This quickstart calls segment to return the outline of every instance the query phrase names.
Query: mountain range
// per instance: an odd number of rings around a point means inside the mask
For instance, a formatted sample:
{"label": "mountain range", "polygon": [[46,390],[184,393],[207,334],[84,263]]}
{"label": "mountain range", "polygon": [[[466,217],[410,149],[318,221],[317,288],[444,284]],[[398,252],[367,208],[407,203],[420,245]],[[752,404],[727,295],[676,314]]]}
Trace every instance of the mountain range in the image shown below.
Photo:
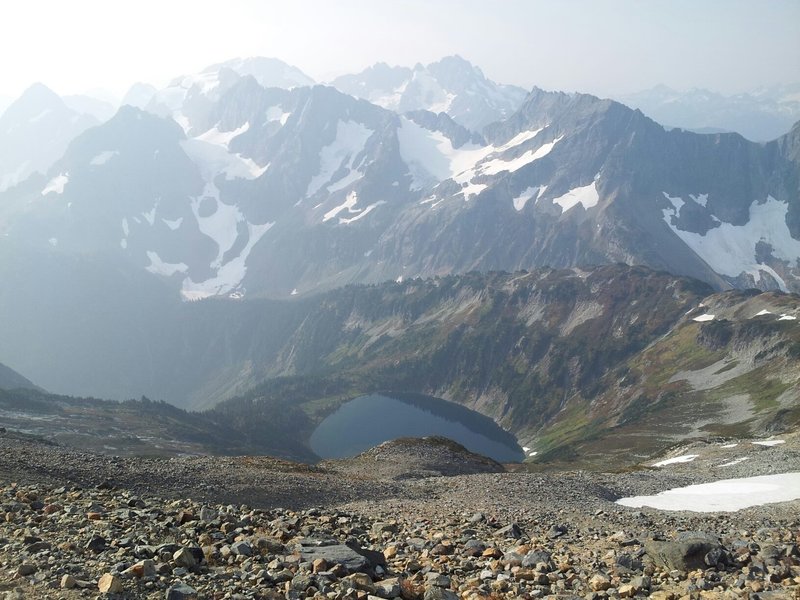
{"label": "mountain range", "polygon": [[[103,108],[61,98],[40,84],[30,89],[0,117],[0,257],[0,314],[14,316],[0,323],[0,359],[52,391],[120,399],[144,395],[202,409],[277,377],[323,377],[347,364],[346,391],[364,391],[360,362],[379,347],[349,339],[367,325],[351,303],[375,302],[382,323],[368,339],[401,341],[452,357],[436,363],[441,382],[416,372],[403,384],[468,404],[530,439],[544,434],[523,415],[543,415],[551,427],[571,413],[562,406],[531,405],[530,395],[563,398],[594,415],[595,401],[628,409],[654,393],[647,386],[630,398],[609,382],[615,399],[580,387],[603,378],[616,368],[641,369],[631,358],[680,325],[685,313],[720,292],[721,304],[753,306],[730,290],[755,288],[773,294],[761,309],[791,317],[800,282],[800,124],[770,143],[754,143],[735,133],[699,134],[663,126],[636,109],[586,94],[523,90],[494,83],[463,59],[452,57],[411,69],[378,65],[324,87],[280,60],[262,58],[228,61],[174,80],[162,90],[137,84],[114,116],[104,121],[85,113]],[[453,325],[445,316],[457,306],[482,313],[481,303],[515,286],[485,273],[515,272],[530,294],[578,294],[588,323],[600,318],[591,296],[606,293],[614,297],[614,318],[641,324],[623,305],[641,303],[654,286],[669,297],[654,296],[652,311],[670,310],[619,348],[609,348],[609,360],[583,357],[561,377],[578,380],[563,388],[548,374],[521,385],[511,376],[498,401],[492,389],[514,360],[503,345],[503,361],[462,381],[458,348],[419,342],[407,316],[439,323],[444,341]],[[509,330],[509,339],[545,344],[574,328],[555,317],[544,331]],[[489,360],[505,323],[491,320],[476,353],[463,356],[464,364]],[[582,347],[616,332],[607,325],[574,343]],[[783,323],[779,333],[791,357],[793,323]],[[588,437],[596,421],[562,424]],[[452,295],[439,299],[441,279],[455,276]],[[560,282],[553,293],[538,288],[549,272]],[[546,359],[567,366],[569,353]],[[483,290],[478,300],[466,300],[472,287]],[[558,444],[540,442],[542,452],[556,451]],[[427,313],[411,301],[422,293]],[[530,352],[540,360],[547,353],[538,346]],[[565,296],[560,311],[575,312]],[[737,339],[739,325],[729,325],[731,339]],[[534,373],[538,362],[517,365]]]}
{"label": "mountain range", "polygon": [[636,93],[620,95],[616,99],[631,107],[640,109],[648,116],[661,123],[702,133],[736,132],[753,141],[766,142],[777,138],[786,133],[800,118],[800,83],[761,88],[753,92],[728,96],[703,89],[695,89],[679,92],[662,85]]}

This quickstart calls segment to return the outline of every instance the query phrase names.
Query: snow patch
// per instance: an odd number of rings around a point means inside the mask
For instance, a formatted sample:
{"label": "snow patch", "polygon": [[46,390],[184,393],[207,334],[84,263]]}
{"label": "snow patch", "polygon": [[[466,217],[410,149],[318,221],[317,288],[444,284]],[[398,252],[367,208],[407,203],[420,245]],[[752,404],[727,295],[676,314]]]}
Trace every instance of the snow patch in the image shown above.
{"label": "snow patch", "polygon": [[688,455],[684,455],[664,460],[651,465],[653,467],[661,467],[669,465],[674,464],[686,463],[694,461],[699,455],[690,454]]}
{"label": "snow patch", "polygon": [[125,237],[128,237],[129,233],[129,226],[127,218],[123,218],[121,224],[122,229]]}
{"label": "snow patch", "polygon": [[732,443],[728,444],[720,446],[721,448],[726,449],[734,448],[738,446],[738,443]]}
{"label": "snow patch", "polygon": [[679,213],[681,208],[685,203],[680,197],[674,197],[670,196],[667,192],[662,192],[665,198],[671,202],[674,208],[676,216]]}
{"label": "snow patch", "polygon": [[718,465],[719,467],[723,467],[734,466],[743,462],[749,460],[749,457],[744,456],[746,457],[741,457],[733,460],[729,462]]}
{"label": "snow patch", "polygon": [[168,226],[170,230],[176,231],[181,225],[183,220],[183,216],[179,218],[174,220],[169,220],[162,218],[162,222]]}
{"label": "snow patch", "polygon": [[344,202],[340,205],[333,208],[324,215],[322,221],[326,222],[334,218],[346,209],[347,213],[357,215],[350,218],[339,217],[339,224],[349,224],[362,218],[368,214],[378,206],[387,203],[384,201],[379,201],[369,205],[365,209],[356,208],[358,201],[358,196],[356,192],[352,191],[347,196]]}
{"label": "snow patch", "polygon": [[161,260],[157,252],[151,251],[147,251],[146,254],[151,263],[145,269],[152,273],[169,277],[176,273],[184,273],[189,267],[184,263],[167,263]]}
{"label": "snow patch", "polygon": [[514,172],[527,165],[549,154],[553,148],[564,136],[560,137],[551,142],[545,144],[535,150],[531,150],[527,151],[518,157],[510,160],[495,159],[483,162],[477,169],[478,173],[482,175],[494,175],[504,171]]}
{"label": "snow patch", "polygon": [[706,322],[714,320],[715,316],[714,314],[705,314],[693,318],[693,321],[700,322]]}
{"label": "snow patch", "polygon": [[319,172],[310,180],[305,196],[308,197],[314,195],[327,183],[336,172],[342,168],[352,171],[357,167],[355,163],[358,156],[363,150],[366,143],[374,132],[360,123],[352,121],[338,121],[336,137],[332,143],[322,148],[320,152],[320,163]]}
{"label": "snow patch", "polygon": [[772,312],[766,309],[764,309],[755,314],[754,317],[762,316],[767,315],[773,314]]}
{"label": "snow patch", "polygon": [[251,159],[235,154],[229,153],[226,147],[199,139],[187,139],[180,142],[182,147],[186,153],[200,169],[204,179],[211,182],[218,174],[223,173],[227,179],[245,179],[250,180],[258,178],[268,169],[269,165],[262,167],[257,164]]}
{"label": "snow patch", "polygon": [[716,272],[727,276],[736,277],[744,273],[751,274],[757,282],[762,272],[766,272],[776,280],[782,291],[788,291],[786,284],[780,276],[770,267],[756,261],[756,243],[761,242],[769,244],[775,257],[794,264],[800,256],[800,241],[792,238],[786,223],[788,205],[770,196],[762,204],[755,201],[751,204],[749,222],[740,226],[724,223],[703,234],[699,234],[681,230],[672,222],[677,213],[674,209],[663,209],[663,218],[673,232]]}
{"label": "snow patch", "polygon": [[90,166],[100,166],[105,164],[115,156],[119,155],[119,151],[104,151],[97,155],[92,158],[90,162]]}
{"label": "snow patch", "polygon": [[266,116],[267,122],[280,122],[281,126],[285,125],[286,122],[291,114],[291,112],[287,112],[283,111],[281,107],[277,106],[270,106],[266,112]]}
{"label": "snow patch", "polygon": [[546,190],[548,186],[544,185],[541,186],[529,187],[518,196],[512,200],[514,208],[519,212],[523,210],[528,201],[535,198],[534,203],[538,202],[538,200]]}
{"label": "snow patch", "polygon": [[781,314],[781,315],[778,320],[780,321],[795,320],[798,318],[796,317],[791,315],[785,314]]}
{"label": "snow patch", "polygon": [[783,444],[785,443],[785,440],[766,440],[762,441],[755,441],[751,444],[758,445],[767,447],[771,447]]}
{"label": "snow patch", "polygon": [[348,212],[353,213],[358,212],[358,210],[353,210],[358,201],[357,193],[354,191],[347,195],[347,196],[343,203],[327,212],[323,217],[323,223],[337,216],[342,211],[346,209]]}
{"label": "snow patch", "polygon": [[52,179],[42,191],[40,195],[44,196],[50,193],[62,194],[65,186],[69,180],[69,173],[62,173]]}
{"label": "snow patch", "polygon": [[401,125],[397,132],[401,157],[408,167],[412,176],[412,190],[419,190],[432,181],[440,182],[453,177],[458,183],[464,183],[471,179],[471,172],[460,178],[455,177],[466,172],[494,151],[493,146],[481,146],[473,144],[466,144],[457,149],[453,147],[451,140],[441,132],[429,130],[406,118],[401,118]]}
{"label": "snow patch", "polygon": [[731,512],[754,506],[800,499],[800,472],[782,474],[723,480],[705,484],[691,485],[686,487],[670,489],[653,496],[642,496],[623,498],[616,502],[621,505],[636,508],[647,506],[662,510],[683,510],[697,512]]}
{"label": "snow patch", "polygon": [[255,245],[274,224],[274,221],[259,225],[247,223],[248,235],[248,241],[245,247],[238,256],[219,267],[215,277],[201,282],[195,282],[189,277],[184,279],[181,291],[183,298],[187,300],[196,300],[216,295],[228,294],[236,290],[246,274],[246,261],[252,249]]}
{"label": "snow patch", "polygon": [[153,207],[150,211],[141,213],[142,217],[144,217],[150,226],[153,226],[155,221],[155,217],[158,205],[158,201],[157,200]]}
{"label": "snow patch", "polygon": [[369,205],[355,216],[351,218],[339,218],[339,224],[349,224],[354,222],[362,218],[371,212],[376,207],[386,203],[385,201],[379,201]]}
{"label": "snow patch", "polygon": [[219,123],[201,135],[196,137],[196,139],[223,147],[227,149],[232,140],[239,135],[249,130],[250,123],[246,121],[243,125],[232,131],[219,131]]}
{"label": "snow patch", "polygon": [[597,176],[594,181],[589,185],[572,189],[565,194],[557,198],[553,199],[553,203],[562,207],[562,214],[578,204],[580,204],[586,209],[596,206],[599,201],[599,195],[596,188]]}
{"label": "snow patch", "polygon": [[50,237],[52,238],[49,238],[48,242],[51,246],[56,247],[58,244],[58,239],[54,237]]}

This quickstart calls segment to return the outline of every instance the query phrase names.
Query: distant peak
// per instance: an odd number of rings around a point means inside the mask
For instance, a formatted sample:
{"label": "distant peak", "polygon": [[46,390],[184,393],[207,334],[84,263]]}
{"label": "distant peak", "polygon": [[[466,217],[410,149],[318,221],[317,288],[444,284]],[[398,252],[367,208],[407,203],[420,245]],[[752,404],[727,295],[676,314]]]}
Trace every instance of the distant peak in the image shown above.
{"label": "distant peak", "polygon": [[51,89],[42,83],[40,82],[36,82],[26,89],[20,97],[20,100],[28,100],[35,99],[40,101],[44,100],[57,101],[61,101],[61,97]]}

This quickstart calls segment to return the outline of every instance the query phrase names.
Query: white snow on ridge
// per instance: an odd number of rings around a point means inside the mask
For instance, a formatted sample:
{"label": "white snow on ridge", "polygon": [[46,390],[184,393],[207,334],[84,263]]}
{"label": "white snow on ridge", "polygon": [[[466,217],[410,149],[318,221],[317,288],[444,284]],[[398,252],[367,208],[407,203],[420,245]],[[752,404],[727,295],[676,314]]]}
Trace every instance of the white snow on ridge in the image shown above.
{"label": "white snow on ridge", "polygon": [[349,224],[354,222],[362,218],[371,212],[376,207],[386,203],[385,201],[379,201],[369,205],[355,216],[351,218],[347,218],[339,217],[339,224]]}
{"label": "white snow on ridge", "polygon": [[535,150],[531,150],[527,151],[518,157],[510,160],[495,159],[484,162],[478,166],[477,170],[480,175],[493,175],[505,171],[514,172],[527,165],[549,154],[553,148],[564,136],[560,136],[551,142],[545,144]]}
{"label": "white snow on ridge", "polygon": [[324,184],[328,183],[333,175],[343,166],[352,172],[358,165],[354,164],[357,156],[362,152],[367,141],[374,132],[363,125],[354,121],[338,121],[336,137],[332,143],[322,148],[320,152],[320,165],[318,173],[313,177],[309,183],[305,196],[308,197],[312,196],[322,188]]}
{"label": "white snow on ridge", "polygon": [[596,188],[597,176],[595,180],[589,185],[572,189],[560,197],[553,199],[553,203],[562,207],[562,214],[578,204],[581,204],[586,209],[596,206],[599,201],[599,195]]}
{"label": "white snow on ridge", "polygon": [[770,267],[756,261],[755,245],[761,241],[772,246],[772,254],[777,258],[788,261],[793,265],[800,255],[800,240],[793,239],[786,225],[787,204],[769,196],[764,203],[753,202],[750,208],[749,222],[739,227],[725,222],[702,235],[681,230],[673,224],[672,217],[678,213],[670,208],[663,211],[664,220],[678,237],[682,240],[715,271],[724,275],[735,277],[743,273],[750,273],[758,282],[762,271],[768,273],[776,280],[782,291],[788,291],[786,284],[780,276]]}
{"label": "white snow on ridge", "polygon": [[536,137],[544,128],[539,128],[539,129],[523,131],[515,136],[494,150],[502,152],[519,145],[527,141]]}
{"label": "white snow on ridge", "polygon": [[226,147],[197,138],[193,139],[182,140],[180,144],[186,153],[200,169],[204,179],[211,182],[218,174],[224,173],[227,179],[245,179],[250,180],[258,178],[268,169],[269,165],[262,167],[258,165],[251,159],[242,157],[228,152]]}
{"label": "white snow on ridge", "polygon": [[189,267],[184,263],[166,263],[160,258],[157,252],[151,251],[146,251],[147,256],[150,261],[150,265],[145,268],[152,273],[167,276],[171,276],[176,273],[184,273]]}
{"label": "white snow on ridge", "polygon": [[412,189],[419,189],[433,181],[437,182],[452,179],[466,188],[463,192],[466,200],[488,186],[472,181],[474,177],[485,174],[489,175],[507,171],[512,172],[548,154],[561,137],[534,150],[530,150],[516,158],[508,160],[497,158],[487,161],[491,155],[505,152],[536,137],[543,129],[523,131],[501,146],[488,145],[482,146],[470,143],[454,148],[450,139],[441,132],[427,129],[406,118],[401,118],[401,127],[397,130],[402,160],[409,166],[413,180]]}
{"label": "white snow on ridge", "polygon": [[104,151],[92,158],[90,162],[90,166],[100,166],[108,162],[110,159],[119,154],[119,151]]}
{"label": "white snow on ridge", "polygon": [[327,212],[323,217],[323,223],[337,216],[341,211],[346,210],[351,213],[356,213],[360,210],[353,210],[358,201],[357,193],[354,191],[348,195],[343,203]]}
{"label": "white snow on ridge", "polygon": [[283,127],[291,114],[291,112],[285,112],[281,107],[277,106],[270,106],[266,112],[266,116],[267,122],[279,122]]}
{"label": "white snow on ridge", "polygon": [[196,139],[206,142],[221,146],[227,149],[232,140],[239,135],[249,130],[250,123],[246,121],[243,125],[232,131],[219,131],[219,123],[204,133],[196,137]]}
{"label": "white snow on ridge", "polygon": [[696,512],[734,512],[745,508],[766,504],[791,501],[800,498],[800,472],[723,480],[710,483],[671,489],[652,496],[641,496],[618,499],[617,504],[637,508],[646,506],[662,510],[682,510]]}
{"label": "white snow on ridge", "polygon": [[465,183],[470,177],[460,179],[455,176],[464,172],[493,152],[493,147],[466,144],[457,149],[453,147],[451,140],[439,131],[432,131],[422,127],[408,119],[401,117],[401,126],[397,132],[401,157],[409,167],[414,181],[412,185],[413,189],[420,189],[432,180],[439,181],[454,178],[460,183]]}
{"label": "white snow on ridge", "polygon": [[141,213],[141,216],[143,216],[150,226],[153,226],[155,222],[155,217],[158,205],[158,201],[157,200],[153,207],[150,211]]}
{"label": "white snow on ridge", "polygon": [[529,187],[523,191],[520,195],[512,199],[514,208],[519,212],[523,210],[528,201],[535,198],[534,203],[538,201],[541,196],[546,190],[548,186],[544,185],[541,186]]}
{"label": "white snow on ridge", "polygon": [[757,445],[769,447],[780,445],[785,443],[785,440],[766,440],[762,441],[753,441],[752,444]]}
{"label": "white snow on ridge", "polygon": [[174,220],[169,220],[162,218],[162,222],[168,226],[170,230],[177,230],[182,223],[184,217],[180,217]]}
{"label": "white snow on ridge", "polygon": [[50,193],[62,194],[65,186],[69,180],[69,173],[62,173],[52,179],[42,191],[40,195],[44,196]]}
{"label": "white snow on ridge", "polygon": [[704,314],[693,318],[692,320],[698,322],[706,322],[714,320],[715,316],[714,314]]}
{"label": "white snow on ridge", "polygon": [[764,309],[755,314],[754,317],[762,316],[767,315],[773,314],[772,312],[766,309]]}
{"label": "white snow on ridge", "polygon": [[676,215],[679,213],[681,208],[685,203],[680,197],[674,197],[670,196],[667,192],[662,192],[665,198],[671,202],[675,210]]}
{"label": "white snow on ridge", "polygon": [[685,463],[691,462],[696,459],[699,455],[688,454],[690,455],[684,455],[664,460],[656,463],[651,466],[654,467],[660,467],[667,466],[672,464],[676,464]]}
{"label": "white snow on ridge", "polygon": [[786,314],[782,314],[778,319],[780,321],[796,320],[798,318],[797,317],[790,315]]}

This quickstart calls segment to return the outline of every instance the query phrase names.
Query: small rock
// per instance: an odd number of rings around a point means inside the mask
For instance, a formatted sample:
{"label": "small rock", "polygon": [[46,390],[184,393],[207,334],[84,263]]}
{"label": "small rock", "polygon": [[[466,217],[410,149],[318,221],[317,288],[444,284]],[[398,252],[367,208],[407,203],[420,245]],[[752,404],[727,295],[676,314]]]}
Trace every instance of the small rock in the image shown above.
{"label": "small rock", "polygon": [[65,574],[61,579],[60,584],[60,589],[71,589],[77,587],[77,582],[73,576],[69,574]]}
{"label": "small rock", "polygon": [[590,588],[594,591],[603,591],[607,590],[611,587],[611,583],[610,579],[606,576],[601,574],[594,574],[589,580],[589,584]]}
{"label": "small rock", "polygon": [[198,594],[196,590],[183,582],[178,582],[167,589],[165,599],[168,600],[198,600]]}
{"label": "small rock", "polygon": [[115,594],[120,593],[124,590],[121,580],[116,576],[110,573],[106,573],[100,577],[98,584],[98,588],[101,593],[106,593]]}
{"label": "small rock", "polygon": [[35,564],[28,562],[24,562],[20,564],[16,572],[16,577],[25,577],[33,574],[37,572],[39,568]]}
{"label": "small rock", "polygon": [[194,556],[187,548],[182,548],[173,554],[173,559],[175,563],[178,567],[182,567],[188,569],[192,568],[196,565],[196,561]]}

